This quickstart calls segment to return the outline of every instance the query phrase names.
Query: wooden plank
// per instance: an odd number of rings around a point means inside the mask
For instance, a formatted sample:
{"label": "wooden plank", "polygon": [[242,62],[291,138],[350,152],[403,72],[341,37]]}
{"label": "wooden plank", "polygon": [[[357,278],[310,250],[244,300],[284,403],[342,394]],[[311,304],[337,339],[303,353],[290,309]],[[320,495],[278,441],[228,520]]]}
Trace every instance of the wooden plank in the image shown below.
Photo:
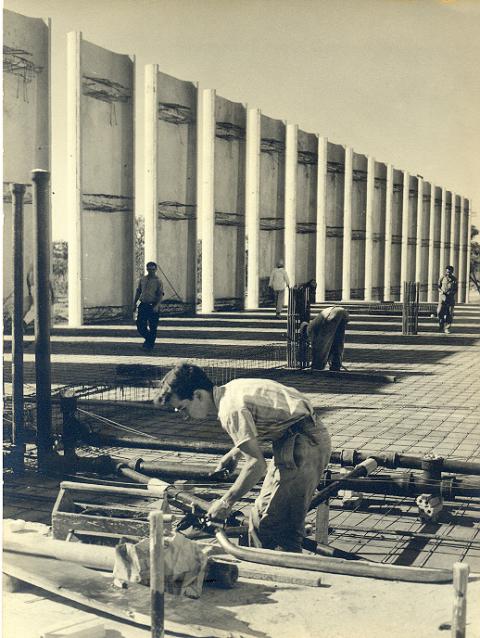
{"label": "wooden plank", "polygon": [[106,533],[123,534],[131,536],[136,536],[147,537],[149,532],[149,526],[147,521],[131,519],[117,519],[105,516],[92,516],[81,514],[74,514],[60,512],[52,515],[52,531],[54,539],[66,540],[68,534],[71,530],[75,530],[85,533],[89,531],[101,531]]}
{"label": "wooden plank", "polygon": [[[118,589],[112,586],[111,577],[75,564],[48,558],[15,554],[4,552],[3,572],[18,579],[102,613],[146,627],[150,627],[150,593],[148,587],[131,583],[127,589]],[[194,638],[236,638],[252,636],[247,625],[237,618],[235,623],[244,625],[239,633],[221,629],[231,625],[231,613],[215,606],[214,601],[205,597],[195,600],[166,595],[166,618],[165,627],[167,635],[173,632]]]}

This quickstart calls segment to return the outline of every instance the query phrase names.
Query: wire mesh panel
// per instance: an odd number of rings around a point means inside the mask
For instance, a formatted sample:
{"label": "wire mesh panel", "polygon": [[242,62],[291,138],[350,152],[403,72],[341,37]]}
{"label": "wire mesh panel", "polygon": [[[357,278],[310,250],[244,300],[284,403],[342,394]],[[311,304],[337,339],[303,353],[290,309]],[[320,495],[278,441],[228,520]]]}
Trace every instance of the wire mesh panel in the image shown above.
{"label": "wire mesh panel", "polygon": [[416,335],[418,332],[419,297],[420,284],[418,282],[406,281],[404,284],[404,291],[402,313],[402,335]]}
{"label": "wire mesh panel", "polygon": [[306,330],[303,329],[310,320],[311,287],[308,285],[301,285],[289,288],[287,328],[287,365],[291,368],[298,368],[303,369],[310,365],[310,358]]}

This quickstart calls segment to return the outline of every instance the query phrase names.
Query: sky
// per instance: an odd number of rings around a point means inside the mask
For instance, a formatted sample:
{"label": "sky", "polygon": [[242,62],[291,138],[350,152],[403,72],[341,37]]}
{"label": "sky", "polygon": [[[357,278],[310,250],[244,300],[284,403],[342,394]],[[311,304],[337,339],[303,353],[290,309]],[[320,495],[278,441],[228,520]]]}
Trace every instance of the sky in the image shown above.
{"label": "sky", "polygon": [[217,95],[261,109],[267,116],[298,124],[301,129],[327,137],[333,143],[351,146],[355,152],[373,156],[377,161],[388,163],[472,200],[476,226],[480,223],[480,0],[4,0],[5,8],[33,17],[52,18],[52,137],[53,239],[66,238],[66,138],[66,33],[81,30],[84,39],[115,52],[136,55],[137,73],[136,115],[137,119],[136,158],[137,214],[143,214],[143,108],[144,64],[157,63],[161,72],[217,90]]}

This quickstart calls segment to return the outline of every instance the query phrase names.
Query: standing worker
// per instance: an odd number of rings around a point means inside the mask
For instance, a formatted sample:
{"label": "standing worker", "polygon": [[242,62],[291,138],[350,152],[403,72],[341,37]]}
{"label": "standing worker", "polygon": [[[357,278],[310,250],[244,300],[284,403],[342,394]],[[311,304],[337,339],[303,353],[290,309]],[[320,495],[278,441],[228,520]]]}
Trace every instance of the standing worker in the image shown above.
{"label": "standing worker", "polygon": [[439,330],[449,334],[453,321],[455,301],[455,297],[457,290],[457,279],[453,274],[454,270],[453,266],[450,265],[446,267],[445,274],[440,278],[438,283],[439,295],[439,300],[437,309],[437,313],[439,324]]}
{"label": "standing worker", "polygon": [[[251,546],[301,553],[305,531],[305,518],[315,490],[321,480],[331,452],[331,440],[327,429],[316,415],[309,400],[297,390],[268,379],[235,379],[222,386],[215,386],[202,369],[195,365],[182,363],[168,372],[162,380],[154,402],[164,404],[187,418],[202,420],[209,416],[215,416],[233,441],[234,447],[221,459],[216,470],[227,469],[233,471],[241,454],[245,461],[236,480],[222,497],[212,502],[207,514],[212,519],[225,520],[236,502],[249,492],[266,473],[260,492],[250,512],[249,527],[249,542]],[[272,441],[273,456],[268,468],[259,441]]]}
{"label": "standing worker", "polygon": [[[164,294],[162,283],[156,273],[158,265],[154,262],[148,262],[146,265],[147,275],[140,277],[135,294],[134,303],[134,312],[137,311],[136,323],[137,329],[139,333],[145,340],[142,348],[149,351],[153,350],[157,334],[157,330],[161,301]],[[140,301],[140,303],[137,310],[137,302]]]}
{"label": "standing worker", "polygon": [[276,267],[271,272],[269,283],[269,287],[273,289],[275,298],[276,318],[280,318],[282,309],[284,305],[284,294],[285,288],[290,286],[288,275],[284,267],[283,261],[279,260]]}

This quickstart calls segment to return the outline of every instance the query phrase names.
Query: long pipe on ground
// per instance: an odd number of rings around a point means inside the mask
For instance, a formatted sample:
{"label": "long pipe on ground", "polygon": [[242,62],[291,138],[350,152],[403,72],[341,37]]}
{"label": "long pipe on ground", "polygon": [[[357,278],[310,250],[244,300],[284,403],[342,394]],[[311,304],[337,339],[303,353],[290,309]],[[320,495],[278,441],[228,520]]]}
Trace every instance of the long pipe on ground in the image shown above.
{"label": "long pipe on ground", "polygon": [[401,566],[388,564],[382,564],[364,561],[355,561],[319,556],[313,556],[254,548],[249,548],[237,546],[231,543],[223,531],[217,530],[215,535],[218,542],[224,551],[241,560],[268,565],[355,576],[378,578],[386,580],[395,580],[407,582],[444,583],[452,581],[452,574],[451,570]]}
{"label": "long pipe on ground", "polygon": [[[404,468],[425,470],[429,463],[435,463],[437,470],[450,473],[480,475],[480,463],[463,461],[451,459],[441,459],[431,460],[427,458],[403,454],[395,452],[366,452],[348,449],[332,450],[330,463],[353,467],[370,458],[374,459],[379,467],[384,467],[390,469]],[[119,437],[97,433],[90,435],[85,442],[92,445],[103,446],[150,449],[155,449],[168,451],[189,452],[193,451],[208,454],[224,454],[230,450],[231,446],[217,442],[180,439],[175,439],[171,437],[159,437],[154,440],[141,437]],[[165,461],[145,462],[142,469],[149,473],[160,473]],[[272,452],[268,448],[263,450],[264,456],[268,458],[272,456]]]}
{"label": "long pipe on ground", "polygon": [[394,452],[374,452],[345,449],[340,450],[333,450],[331,455],[330,462],[344,466],[354,466],[369,458],[373,458],[379,466],[391,469],[403,468],[416,469],[425,469],[429,463],[435,463],[437,471],[464,474],[480,475],[480,463],[463,461],[445,458],[430,459],[429,457],[420,457]]}
{"label": "long pipe on ground", "polygon": [[[459,496],[480,498],[480,485],[475,485],[459,479],[445,479],[441,480],[427,479],[421,476],[417,476],[410,472],[405,472],[398,476],[387,476],[377,475],[366,478],[376,467],[375,459],[368,459],[358,464],[352,471],[331,480],[326,479],[324,487],[319,490],[309,506],[310,511],[326,500],[339,489],[350,489],[360,492],[375,494],[384,494],[394,496],[417,496],[424,493],[437,494],[449,500]],[[135,461],[128,463],[116,463],[117,473],[138,483],[145,484],[151,483],[153,479],[127,466],[132,465],[137,466]],[[191,475],[188,470],[184,473],[173,468],[171,476],[207,480],[211,479],[210,474],[194,471]],[[154,473],[159,476],[166,476],[159,470]]]}

